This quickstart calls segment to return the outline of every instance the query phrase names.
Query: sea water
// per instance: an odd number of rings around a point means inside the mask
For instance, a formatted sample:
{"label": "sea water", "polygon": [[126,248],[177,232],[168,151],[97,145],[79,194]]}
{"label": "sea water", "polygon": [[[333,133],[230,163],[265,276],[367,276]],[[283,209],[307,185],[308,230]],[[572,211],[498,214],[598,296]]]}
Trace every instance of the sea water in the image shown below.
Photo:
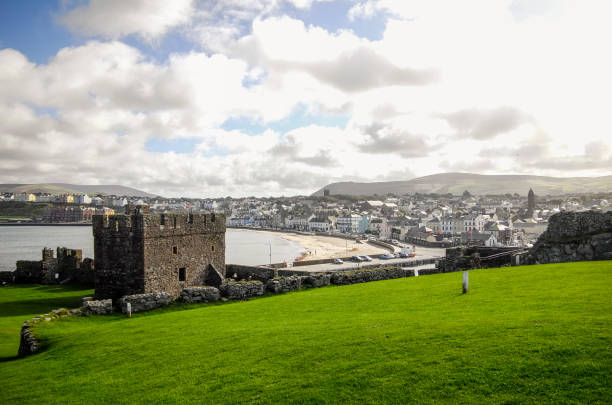
{"label": "sea water", "polygon": [[[43,247],[53,248],[63,247],[83,250],[83,257],[93,258],[93,235],[91,226],[0,226],[0,270],[14,270],[16,260],[40,260]],[[278,234],[239,229],[227,229],[226,236],[226,263],[249,265],[259,265],[271,263],[290,262],[301,255],[304,250],[302,246],[295,242],[283,239]]]}

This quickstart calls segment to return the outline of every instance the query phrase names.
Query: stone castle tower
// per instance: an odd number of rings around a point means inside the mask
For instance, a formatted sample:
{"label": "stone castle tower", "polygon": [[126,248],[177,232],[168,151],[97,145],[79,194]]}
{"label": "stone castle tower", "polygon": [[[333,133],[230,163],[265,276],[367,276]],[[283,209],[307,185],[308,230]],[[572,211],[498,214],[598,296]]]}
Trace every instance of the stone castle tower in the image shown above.
{"label": "stone castle tower", "polygon": [[535,194],[532,189],[532,188],[529,189],[527,200],[527,215],[532,217],[536,206],[535,199]]}
{"label": "stone castle tower", "polygon": [[93,217],[94,250],[95,260],[95,299],[117,299],[125,295],[158,292],[165,292],[177,298],[184,287],[190,286],[209,285],[219,285],[225,276],[225,235],[226,227],[224,214],[149,214],[148,207],[138,207],[128,206],[126,214],[109,216],[97,215]]}

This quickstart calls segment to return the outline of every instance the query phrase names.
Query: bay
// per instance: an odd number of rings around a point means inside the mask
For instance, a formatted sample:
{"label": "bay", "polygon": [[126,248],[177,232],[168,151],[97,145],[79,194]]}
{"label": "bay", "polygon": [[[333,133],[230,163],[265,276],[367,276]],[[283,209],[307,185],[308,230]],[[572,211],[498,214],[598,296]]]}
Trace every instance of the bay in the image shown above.
{"label": "bay", "polygon": [[[83,257],[93,258],[93,239],[92,228],[87,226],[0,226],[0,270],[14,270],[16,260],[40,260],[43,247],[55,249],[57,246],[83,250]],[[226,263],[249,265],[260,265],[270,263],[270,252],[272,263],[289,262],[300,256],[304,248],[296,242],[286,240],[274,233],[237,229],[227,229],[226,236]]]}

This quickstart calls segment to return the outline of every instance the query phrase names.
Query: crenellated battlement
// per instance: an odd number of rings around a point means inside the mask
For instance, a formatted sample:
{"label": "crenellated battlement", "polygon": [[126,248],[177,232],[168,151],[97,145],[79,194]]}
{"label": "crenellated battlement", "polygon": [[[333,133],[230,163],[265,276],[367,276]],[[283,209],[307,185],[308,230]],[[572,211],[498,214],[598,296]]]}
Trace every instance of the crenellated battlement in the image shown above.
{"label": "crenellated battlement", "polygon": [[185,214],[181,213],[171,214],[148,214],[137,213],[129,215],[125,214],[120,214],[108,216],[102,215],[93,215],[93,230],[94,234],[113,236],[127,236],[130,232],[143,234],[147,237],[164,236],[176,236],[182,234],[207,233],[226,233],[226,227],[225,215],[217,213],[199,214]]}
{"label": "crenellated battlement", "polygon": [[143,220],[144,231],[147,236],[166,236],[183,234],[204,233],[225,233],[226,229],[225,217],[224,214],[213,213],[207,214],[191,214],[178,213],[176,214],[144,215]]}

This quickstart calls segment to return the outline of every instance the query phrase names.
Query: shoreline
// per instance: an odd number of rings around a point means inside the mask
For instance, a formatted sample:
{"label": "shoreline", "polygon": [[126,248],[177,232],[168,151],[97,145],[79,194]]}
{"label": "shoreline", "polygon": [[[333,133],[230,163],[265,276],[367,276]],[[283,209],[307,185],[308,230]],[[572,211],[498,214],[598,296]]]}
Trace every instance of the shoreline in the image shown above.
{"label": "shoreline", "polygon": [[348,239],[341,237],[322,235],[306,235],[294,232],[244,228],[232,228],[227,229],[238,229],[248,231],[254,231],[264,233],[273,234],[283,239],[299,244],[304,250],[301,256],[295,259],[294,262],[308,260],[315,260],[328,259],[358,255],[370,255],[374,256],[389,252],[385,248],[367,243],[363,243],[357,242],[353,239]]}

